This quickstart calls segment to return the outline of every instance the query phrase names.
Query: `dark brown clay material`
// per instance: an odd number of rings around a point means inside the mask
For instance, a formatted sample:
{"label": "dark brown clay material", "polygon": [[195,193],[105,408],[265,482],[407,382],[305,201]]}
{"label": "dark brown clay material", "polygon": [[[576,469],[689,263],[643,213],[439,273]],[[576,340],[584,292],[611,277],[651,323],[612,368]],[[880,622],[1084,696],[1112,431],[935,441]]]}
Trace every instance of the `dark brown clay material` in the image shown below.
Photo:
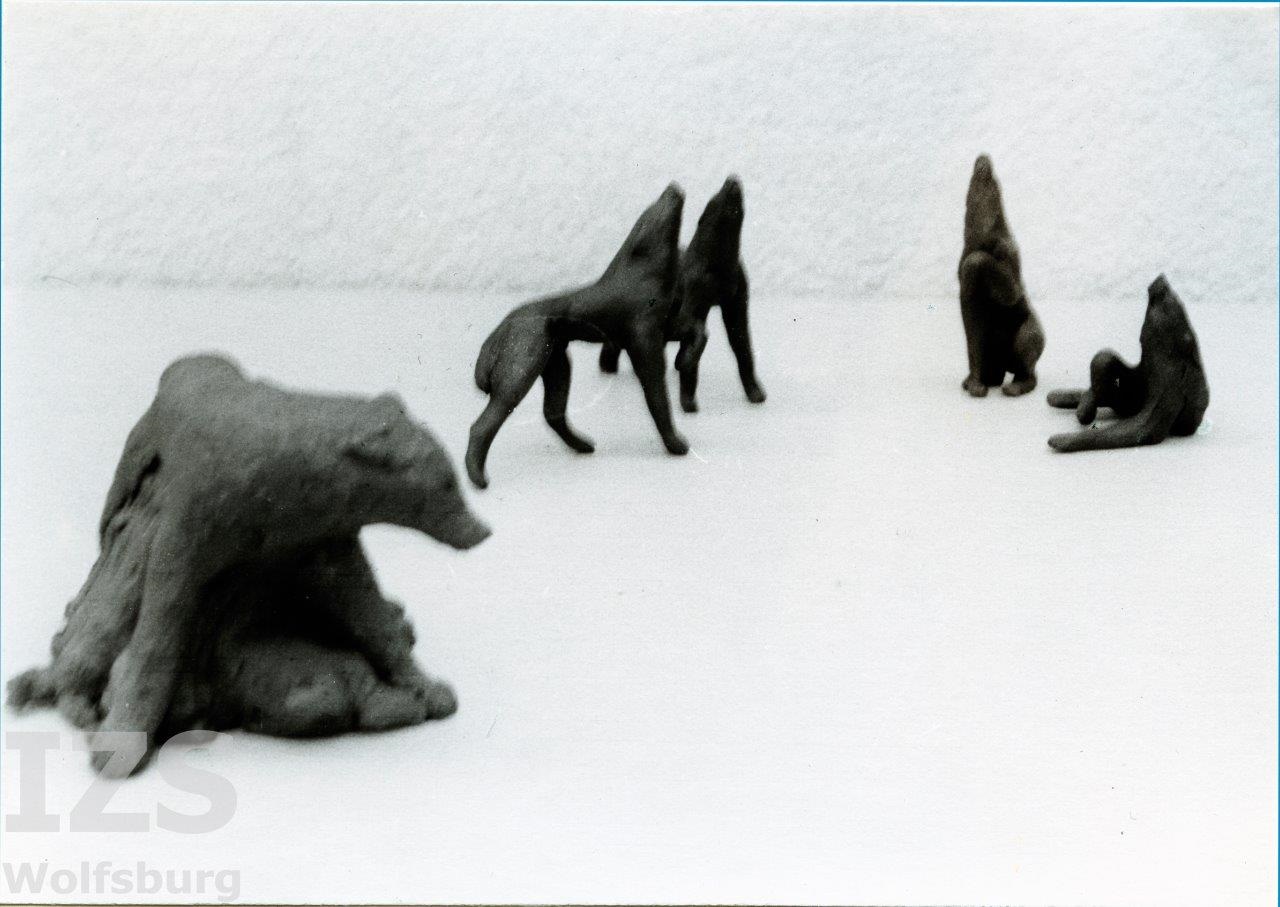
{"label": "dark brown clay material", "polygon": [[672,305],[677,276],[679,231],[685,195],[672,183],[641,216],[601,278],[590,286],[526,304],[509,313],[483,344],[475,368],[475,384],[491,398],[471,428],[466,461],[467,474],[477,487],[487,488],[486,459],[499,429],[540,376],[544,386],[544,418],[568,447],[580,453],[593,453],[595,445],[568,425],[566,412],[571,376],[567,347],[572,340],[612,344],[627,351],[637,371],[651,416],[669,453],[685,455],[689,446],[673,425],[666,381],[665,340],[669,323],[678,313]]}
{"label": "dark brown clay material", "polygon": [[1110,408],[1118,420],[1102,428],[1053,435],[1048,442],[1056,451],[1067,452],[1121,448],[1159,443],[1169,436],[1187,436],[1196,433],[1209,403],[1209,391],[1195,335],[1182,303],[1162,274],[1149,286],[1147,310],[1140,336],[1141,356],[1137,366],[1129,366],[1110,348],[1097,353],[1091,362],[1090,387],[1082,390],[1060,390],[1049,393],[1047,402],[1054,407],[1075,409],[1080,425],[1093,425],[1100,408]]}
{"label": "dark brown clay material", "polygon": [[975,162],[967,197],[963,250],[959,268],[961,312],[967,341],[969,371],[961,386],[972,396],[985,397],[989,388],[1003,386],[1006,374],[1012,372],[1013,380],[1002,388],[1007,396],[1021,396],[1036,387],[1035,366],[1044,349],[1045,339],[1041,326],[1029,304],[1021,276],[1019,252],[1005,219],[1000,191],[990,159],[982,154]]}
{"label": "dark brown clay material", "polygon": [[[744,203],[741,182],[731,175],[706,206],[688,248],[682,251],[675,305],[679,314],[670,324],[666,340],[680,343],[675,365],[680,377],[681,407],[687,413],[697,412],[696,394],[700,360],[707,343],[706,321],[712,307],[719,307],[730,346],[737,362],[740,379],[747,397],[753,403],[764,403],[766,394],[757,377],[748,321],[749,284],[740,256],[740,239],[744,215]],[[605,372],[616,373],[621,349],[607,342],[601,351],[600,366]]]}
{"label": "dark brown clay material", "polygon": [[[457,549],[471,548],[490,534],[465,505],[448,455],[391,394],[371,399],[296,393],[246,379],[233,363],[215,355],[179,359],[164,372],[154,402],[129,435],[100,522],[100,554],[52,644],[52,663],[11,680],[8,696],[13,707],[55,706],[75,725],[89,730],[145,732],[150,746],[183,729],[239,727],[279,735],[312,735],[403,726],[451,714],[457,705],[450,687],[428,678],[412,658],[413,634],[400,606],[382,597],[357,536],[362,525],[388,523],[413,528]],[[98,769],[112,775],[108,752],[93,755]]]}

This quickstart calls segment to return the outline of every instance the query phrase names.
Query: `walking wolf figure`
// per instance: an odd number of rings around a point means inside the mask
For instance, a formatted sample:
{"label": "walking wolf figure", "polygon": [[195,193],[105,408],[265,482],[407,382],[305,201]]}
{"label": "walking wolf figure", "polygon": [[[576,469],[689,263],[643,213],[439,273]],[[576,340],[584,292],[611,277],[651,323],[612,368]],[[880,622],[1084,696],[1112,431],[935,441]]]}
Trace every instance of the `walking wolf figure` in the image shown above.
{"label": "walking wolf figure", "polygon": [[[669,335],[666,340],[681,342],[675,365],[680,377],[681,403],[683,411],[697,412],[696,392],[700,359],[707,343],[706,320],[712,307],[719,306],[730,345],[737,361],[740,378],[748,399],[755,404],[763,402],[767,395],[757,379],[748,322],[748,281],[739,253],[744,210],[741,182],[731,175],[706,206],[688,248],[682,252],[676,305],[681,313],[674,327],[678,334]],[[607,373],[617,372],[620,348],[607,342],[601,351],[600,366]]]}
{"label": "walking wolf figure", "polygon": [[669,453],[683,456],[689,446],[673,425],[666,382],[665,339],[679,314],[673,303],[678,261],[678,243],[684,199],[683,192],[674,182],[644,211],[601,278],[589,286],[522,305],[508,314],[483,343],[475,368],[476,385],[491,398],[471,428],[466,461],[467,474],[477,487],[487,488],[486,459],[496,433],[540,376],[544,386],[544,415],[549,425],[568,446],[579,453],[593,453],[595,445],[568,425],[566,413],[571,377],[567,346],[572,341],[611,343],[627,351],[635,367],[652,417]]}
{"label": "walking wolf figure", "polygon": [[1209,403],[1209,391],[1196,339],[1182,303],[1162,274],[1149,286],[1147,310],[1140,336],[1141,356],[1137,366],[1129,366],[1110,348],[1097,353],[1091,363],[1090,388],[1082,390],[1059,390],[1048,394],[1048,404],[1060,408],[1075,408],[1079,423],[1092,425],[1100,407],[1110,408],[1120,419],[1105,428],[1053,435],[1048,442],[1054,449],[1064,452],[1119,448],[1159,443],[1169,435],[1184,436],[1196,433]]}
{"label": "walking wolf figure", "polygon": [[1036,387],[1035,365],[1044,350],[1045,338],[1040,325],[1027,299],[1021,276],[1019,252],[1005,219],[1000,192],[989,157],[982,155],[976,159],[967,195],[963,252],[959,267],[961,312],[967,340],[969,372],[961,387],[974,397],[985,397],[989,388],[1002,386],[1006,373],[1012,373],[1014,379],[1002,389],[1007,396],[1020,396]]}
{"label": "walking wolf figure", "polygon": [[235,365],[219,356],[196,356],[174,362],[163,373],[155,399],[129,435],[99,523],[100,554],[52,643],[52,663],[17,676],[8,687],[13,707],[55,706],[76,726],[93,731],[142,733],[147,744],[133,761],[115,759],[110,751],[95,750],[93,763],[105,776],[119,776],[136,770],[144,753],[179,730],[242,728],[278,735],[305,736],[401,726],[451,714],[457,705],[450,687],[425,675],[412,656],[413,634],[400,606],[382,596],[357,536],[362,525],[389,523],[416,529],[456,549],[471,548],[490,534],[466,506],[447,455],[391,394],[371,399],[296,393],[245,378]]}

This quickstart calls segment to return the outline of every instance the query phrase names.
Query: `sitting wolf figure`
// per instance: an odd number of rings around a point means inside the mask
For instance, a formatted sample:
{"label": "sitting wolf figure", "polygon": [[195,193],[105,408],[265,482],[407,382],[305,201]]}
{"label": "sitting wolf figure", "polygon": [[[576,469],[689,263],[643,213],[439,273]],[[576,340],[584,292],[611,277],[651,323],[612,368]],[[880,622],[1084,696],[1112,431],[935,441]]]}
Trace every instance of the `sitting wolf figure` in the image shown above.
{"label": "sitting wolf figure", "polygon": [[1021,276],[1019,253],[1005,219],[1000,192],[989,157],[981,154],[975,163],[967,196],[963,252],[959,268],[961,310],[967,343],[969,372],[961,387],[974,397],[986,396],[988,388],[1002,386],[1006,373],[1012,373],[1014,379],[1002,389],[1007,396],[1019,396],[1036,387],[1035,366],[1044,349],[1045,339],[1040,325],[1027,299]]}
{"label": "sitting wolf figure", "polygon": [[292,736],[390,728],[451,714],[457,705],[451,689],[423,673],[412,655],[413,635],[401,608],[381,595],[357,535],[364,524],[387,523],[413,528],[457,549],[471,548],[490,534],[465,506],[448,456],[391,394],[370,399],[289,392],[245,377],[233,363],[215,355],[180,359],[164,371],[153,403],[128,436],[99,524],[100,554],[53,641],[50,666],[29,670],[9,683],[9,703],[15,707],[55,706],[76,726],[92,731],[137,733],[144,740],[135,758],[123,762],[107,749],[95,749],[94,763],[107,777],[128,774],[154,745],[176,732],[196,728],[235,728]]}
{"label": "sitting wolf figure", "polygon": [[678,243],[684,199],[683,191],[673,183],[644,211],[601,278],[590,286],[525,304],[510,313],[483,343],[475,368],[476,385],[491,398],[471,428],[465,468],[476,487],[487,488],[486,459],[493,440],[505,421],[541,375],[544,387],[544,415],[549,425],[570,448],[583,454],[594,451],[592,441],[572,430],[565,417],[571,377],[567,346],[572,340],[612,344],[626,350],[635,366],[652,417],[669,453],[683,456],[689,446],[673,425],[665,375],[665,339],[675,328],[669,324],[679,316],[672,299],[677,277]]}
{"label": "sitting wolf figure", "polygon": [[[681,312],[667,340],[681,342],[675,365],[680,377],[681,405],[684,412],[697,412],[696,392],[700,359],[707,343],[706,320],[712,307],[719,306],[729,342],[737,362],[740,378],[748,399],[753,403],[762,403],[767,395],[757,379],[748,322],[748,282],[739,252],[744,209],[741,182],[731,175],[706,206],[688,248],[682,252],[676,304]],[[618,346],[606,342],[601,352],[600,365],[605,372],[617,372],[620,350]]]}
{"label": "sitting wolf figure", "polygon": [[1083,390],[1062,390],[1049,393],[1048,404],[1060,408],[1074,408],[1080,425],[1093,424],[1101,407],[1110,408],[1120,420],[1100,429],[1058,434],[1048,440],[1053,449],[1064,452],[1118,448],[1159,443],[1169,435],[1184,436],[1196,433],[1209,403],[1209,391],[1197,343],[1183,305],[1162,274],[1149,286],[1147,309],[1140,336],[1141,356],[1137,366],[1129,366],[1110,348],[1097,353],[1091,363],[1090,388]]}

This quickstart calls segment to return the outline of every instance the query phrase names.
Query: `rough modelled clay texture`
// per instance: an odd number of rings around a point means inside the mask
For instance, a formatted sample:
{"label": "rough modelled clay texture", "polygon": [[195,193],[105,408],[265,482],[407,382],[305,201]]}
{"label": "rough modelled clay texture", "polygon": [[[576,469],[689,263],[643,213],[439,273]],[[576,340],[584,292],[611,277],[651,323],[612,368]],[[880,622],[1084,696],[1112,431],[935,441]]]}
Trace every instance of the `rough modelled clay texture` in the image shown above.
{"label": "rough modelled clay texture", "polygon": [[5,267],[16,278],[287,286],[402,286],[530,293],[588,282],[617,247],[612,225],[635,215],[668,181],[679,180],[691,199],[705,199],[734,171],[752,193],[743,247],[755,293],[915,299],[955,292],[955,234],[973,157],[985,151],[997,162],[1024,261],[1027,290],[1045,320],[1056,297],[1122,299],[1164,270],[1187,299],[1273,299],[1276,294],[1276,10],[807,8],[779,16],[771,6],[568,7],[59,5],[13,3],[6,7],[4,73],[5,216]]}
{"label": "rough modelled clay texture", "polygon": [[966,204],[963,253],[957,270],[960,283],[960,306],[968,354],[968,373],[961,386],[974,397],[985,396],[989,388],[1002,386],[1007,372],[1014,379],[1001,389],[1008,396],[1021,396],[1036,387],[1035,365],[1045,348],[1045,335],[1025,293],[1017,245],[1006,221],[999,186],[989,157],[981,154],[975,162]]}
{"label": "rough modelled clay texture", "polygon": [[[309,735],[410,724],[452,713],[456,703],[448,686],[429,680],[412,659],[413,636],[400,607],[382,598],[356,536],[362,525],[385,522],[417,529],[455,548],[471,548],[490,534],[465,506],[448,456],[392,395],[368,399],[295,393],[246,379],[232,362],[214,355],[180,359],[163,372],[154,402],[130,434],[99,522],[101,553],[52,644],[52,665],[16,677],[9,690],[13,705],[56,705],[76,726],[109,731],[140,731],[157,738],[192,727],[241,727],[286,735]],[[110,753],[98,752],[94,763],[103,769]]]}
{"label": "rough modelled clay texture", "polygon": [[1047,396],[1050,406],[1075,409],[1079,423],[1092,426],[1100,408],[1108,408],[1118,420],[1098,429],[1054,435],[1049,440],[1050,447],[1063,452],[1109,449],[1157,444],[1171,436],[1189,436],[1199,429],[1209,404],[1210,394],[1196,336],[1183,305],[1163,274],[1148,287],[1148,304],[1140,336],[1141,358],[1136,366],[1129,366],[1114,350],[1106,349],[1095,355],[1090,366],[1090,387],[1082,390],[1054,391]]}
{"label": "rough modelled clay texture", "polygon": [[[751,403],[763,403],[767,396],[756,375],[748,318],[749,283],[739,253],[744,207],[741,183],[731,175],[718,192],[707,202],[689,246],[680,253],[679,277],[675,294],[675,315],[669,322],[666,339],[681,343],[674,363],[680,378],[681,408],[688,413],[697,412],[696,392],[699,364],[708,340],[706,321],[711,307],[720,308],[728,341],[737,362],[744,390]],[[621,350],[617,345],[605,342],[598,360],[603,371],[616,374]]]}
{"label": "rough modelled clay texture", "polygon": [[577,453],[593,453],[595,445],[570,427],[566,415],[571,383],[571,363],[566,351],[573,340],[617,346],[627,352],[643,388],[648,408],[667,451],[680,456],[688,452],[688,443],[674,428],[666,379],[665,344],[679,313],[675,303],[680,259],[678,240],[684,205],[684,194],[674,182],[643,212],[599,279],[588,286],[527,303],[510,312],[484,341],[473,372],[476,385],[490,399],[470,430],[465,466],[473,484],[484,489],[488,484],[485,466],[489,449],[502,425],[541,376],[544,387],[544,418],[561,439]]}

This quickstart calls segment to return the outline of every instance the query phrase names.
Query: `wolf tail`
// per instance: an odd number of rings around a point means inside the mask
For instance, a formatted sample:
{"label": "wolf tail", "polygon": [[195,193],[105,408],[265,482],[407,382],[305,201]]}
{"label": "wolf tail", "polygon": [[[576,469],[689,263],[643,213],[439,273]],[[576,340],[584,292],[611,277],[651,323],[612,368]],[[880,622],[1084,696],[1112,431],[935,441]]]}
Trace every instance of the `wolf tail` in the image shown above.
{"label": "wolf tail", "polygon": [[508,329],[508,322],[504,320],[488,337],[483,343],[476,362],[474,376],[477,387],[486,394],[491,393],[491,373],[497,359],[498,350],[504,336]]}

